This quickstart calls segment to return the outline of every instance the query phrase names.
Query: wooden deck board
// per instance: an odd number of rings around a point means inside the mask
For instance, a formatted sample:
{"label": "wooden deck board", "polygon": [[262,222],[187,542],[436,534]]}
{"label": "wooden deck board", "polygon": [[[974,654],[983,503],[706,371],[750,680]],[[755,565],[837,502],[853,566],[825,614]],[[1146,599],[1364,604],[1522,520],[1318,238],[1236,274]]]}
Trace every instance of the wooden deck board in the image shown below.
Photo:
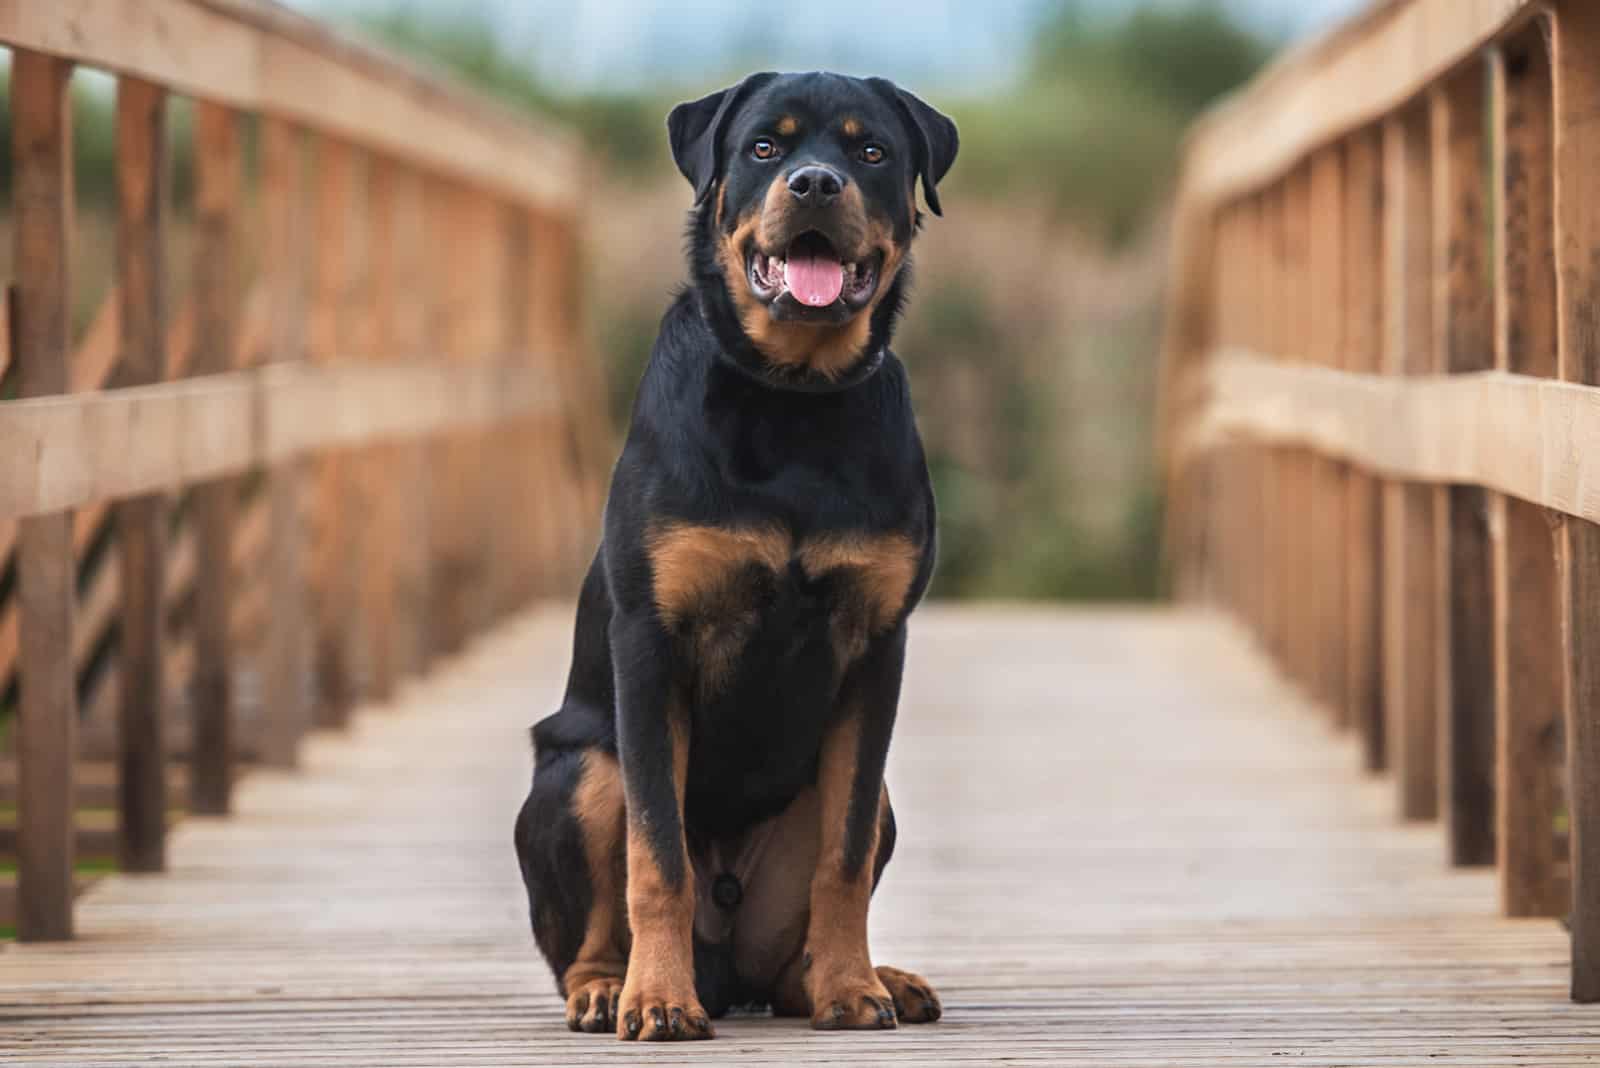
{"label": "wooden deck board", "polygon": [[875,958],[925,972],[946,997],[943,1022],[888,1034],[816,1035],[800,1021],[722,1020],[716,1043],[646,1048],[566,1032],[550,980],[531,943],[509,832],[530,768],[524,728],[554,701],[564,675],[569,616],[559,608],[531,614],[343,733],[312,736],[300,774],[257,770],[239,786],[233,820],[186,819],[172,834],[170,875],[105,877],[79,901],[77,942],[0,950],[0,1063],[120,1065],[154,1058],[191,1065],[797,1064],[855,1058],[870,1064],[1196,1065],[1600,1064],[1600,1012],[1568,1004],[1566,936],[1555,922],[1497,920],[1493,873],[1449,871],[1437,827],[1395,825],[1391,789],[1362,775],[1355,740],[1338,742],[1223,624],[1202,616],[1156,611],[931,610],[919,616],[890,775],[902,836],[872,913]]}

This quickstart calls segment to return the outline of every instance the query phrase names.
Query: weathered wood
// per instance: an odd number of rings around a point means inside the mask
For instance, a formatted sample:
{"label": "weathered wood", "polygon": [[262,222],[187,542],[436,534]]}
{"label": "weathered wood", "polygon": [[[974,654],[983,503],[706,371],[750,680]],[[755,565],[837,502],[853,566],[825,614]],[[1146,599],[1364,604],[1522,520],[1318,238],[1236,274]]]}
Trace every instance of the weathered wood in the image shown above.
{"label": "weathered wood", "polygon": [[[274,767],[291,767],[297,762],[300,740],[312,723],[309,680],[308,613],[306,604],[300,496],[306,465],[301,458],[286,457],[268,468],[266,490],[271,534],[269,559],[270,609],[262,668],[265,723],[260,742],[262,761]],[[262,274],[268,281],[274,324],[267,359],[275,364],[301,359],[305,345],[305,291],[307,181],[303,133],[281,120],[267,119],[260,126],[260,207],[263,231]]]}
{"label": "weathered wood", "polygon": [[[401,499],[411,491],[408,479],[403,480],[396,468],[397,448],[381,444],[364,450],[358,460],[358,474],[367,515],[363,550],[360,556],[360,598],[366,654],[366,687],[373,700],[388,701],[396,688],[400,662],[400,623],[396,616],[398,549],[403,537]],[[396,236],[399,190],[395,163],[375,156],[368,161],[364,224],[367,235],[361,291],[369,310],[362,355],[371,360],[394,360],[397,356],[394,337],[397,308],[403,298],[398,289]]]}
{"label": "weathered wood", "polygon": [[[67,939],[73,935],[73,767],[76,710],[75,677],[71,656],[75,572],[71,515],[64,512],[22,520],[18,535],[17,586],[21,622],[19,652],[22,686],[15,745],[21,767],[18,936],[25,940]],[[71,279],[69,251],[73,234],[72,124],[68,95],[71,65],[50,57],[18,50],[11,55],[11,106],[14,263],[19,266],[15,290],[15,361],[20,396],[35,397],[65,393],[69,387]]]}
{"label": "weathered wood", "polygon": [[[1437,710],[1434,670],[1434,537],[1432,489],[1425,486],[1392,482],[1385,489],[1384,514],[1385,538],[1385,703],[1389,735],[1387,747],[1396,781],[1400,816],[1408,820],[1429,820],[1437,815]],[[1432,176],[1429,123],[1426,111],[1415,110],[1389,120],[1385,132],[1386,288],[1389,294],[1385,324],[1385,370],[1392,374],[1417,375],[1432,371]]]}
{"label": "weathered wood", "polygon": [[[1385,768],[1382,649],[1382,535],[1380,485],[1369,470],[1351,464],[1346,500],[1347,546],[1347,618],[1351,627],[1346,659],[1348,716],[1361,737],[1365,766],[1374,773]],[[1369,129],[1352,136],[1347,146],[1347,177],[1345,185],[1345,348],[1343,365],[1348,371],[1377,372],[1382,339],[1382,229],[1382,148],[1377,132]]]}
{"label": "weathered wood", "polygon": [[[1494,607],[1487,498],[1481,487],[1437,486],[1434,492],[1435,680],[1440,747],[1439,804],[1450,862],[1460,865],[1484,865],[1494,861]],[[1488,370],[1492,360],[1496,316],[1489,245],[1489,182],[1486,174],[1487,86],[1484,66],[1473,64],[1435,89],[1431,96],[1434,195],[1433,330],[1436,369],[1449,375]]]}
{"label": "weathered wood", "polygon": [[1484,45],[1540,8],[1539,0],[1383,0],[1332,33],[1290,54],[1243,92],[1206,116],[1190,143],[1182,197],[1218,202],[1262,185],[1280,175],[1320,145],[1401,109],[1430,85],[1473,57]]}
{"label": "weathered wood", "polygon": [[[147,872],[164,870],[167,796],[163,725],[165,702],[162,667],[164,624],[165,548],[169,522],[164,495],[154,494],[122,501],[117,507],[121,610],[119,648],[121,696],[119,715],[119,867],[126,871]],[[168,193],[165,90],[146,82],[126,76],[117,85],[116,144],[118,199],[117,287],[120,325],[119,381],[127,385],[144,385],[164,379],[167,365],[166,270],[164,223]]]}
{"label": "weathered wood", "polygon": [[[356,696],[354,628],[358,585],[351,570],[357,566],[352,530],[358,521],[349,453],[339,450],[318,456],[315,463],[311,583],[315,633],[314,656],[316,687],[314,718],[318,726],[338,728],[346,724]],[[351,279],[353,192],[356,180],[356,159],[350,145],[322,136],[315,141],[316,235],[308,326],[310,360],[325,367],[337,363],[349,334],[348,320],[353,316],[347,304]]]}
{"label": "weathered wood", "polygon": [[[109,875],[81,900],[82,944],[0,953],[5,1050],[15,1062],[112,1063],[163,1058],[180,1065],[578,1065],[589,1061],[796,1064],[1077,1066],[1157,1064],[1191,1068],[1444,1064],[1554,1068],[1591,1063],[1600,1024],[1562,1002],[1564,935],[1557,924],[1510,922],[1495,915],[1492,876],[1447,869],[1431,836],[1393,825],[1386,797],[1368,782],[1348,746],[1332,746],[1230,630],[1200,615],[1157,612],[923,608],[918,615],[889,781],[902,834],[871,909],[873,959],[923,972],[945,997],[940,1024],[843,1038],[759,1013],[718,1020],[716,1041],[688,1051],[628,1049],[611,1037],[568,1033],[547,969],[532,947],[506,828],[530,768],[522,740],[534,698],[560,693],[571,634],[570,605],[515,622],[354,732],[311,739],[300,774],[250,776],[240,785],[238,821],[187,820],[172,832],[173,876],[156,881]],[[1061,804],[1063,782],[1094,804]],[[419,842],[441,862],[418,864]]]}
{"label": "weathered wood", "polygon": [[[239,485],[224,477],[204,483],[191,490],[190,509],[196,537],[197,565],[194,599],[196,672],[192,688],[191,807],[199,813],[220,814],[229,811],[234,769],[233,657],[228,612],[234,588],[230,557]],[[239,117],[228,107],[203,101],[195,107],[196,237],[193,272],[196,313],[196,374],[218,374],[232,369],[240,311],[239,236],[243,173]]]}
{"label": "weathered wood", "polygon": [[[1562,807],[1558,787],[1563,675],[1555,524],[1542,508],[1497,494],[1494,504],[1495,645],[1496,836],[1503,904],[1509,916],[1566,915],[1569,891],[1558,868],[1556,824]],[[1543,34],[1537,27],[1498,48],[1493,60],[1500,142],[1496,184],[1501,189],[1498,244],[1503,257],[1497,290],[1496,365],[1504,371],[1552,379],[1558,372],[1553,160],[1553,95],[1550,63]]]}
{"label": "weathered wood", "polygon": [[0,5],[0,42],[76,60],[95,67],[138,76],[178,92],[243,111],[282,118],[556,211],[572,208],[582,179],[580,149],[570,133],[499,105],[409,61],[275,5],[249,0],[167,0],[160,4],[107,3],[102,0],[35,0]]}
{"label": "weathered wood", "polygon": [[[1600,96],[1600,8],[1583,0],[1561,0],[1554,29],[1554,89],[1555,199],[1558,312],[1558,371],[1563,380],[1600,386],[1600,338],[1596,329],[1600,273],[1595,250],[1600,247],[1600,201],[1592,195],[1594,179],[1600,172],[1600,114],[1593,105]],[[1566,591],[1562,602],[1570,864],[1572,884],[1572,996],[1579,1002],[1600,1002],[1600,657],[1594,654],[1600,647],[1600,526],[1570,520],[1564,524],[1562,554]]]}
{"label": "weathered wood", "polygon": [[[1348,625],[1347,621],[1346,528],[1347,465],[1336,458],[1313,454],[1311,458],[1311,504],[1307,534],[1313,554],[1310,609],[1314,614],[1316,653],[1313,668],[1313,684],[1332,721],[1339,727],[1350,726],[1346,687]],[[1345,157],[1342,145],[1323,149],[1312,157],[1309,189],[1312,228],[1310,258],[1312,291],[1308,319],[1312,334],[1309,352],[1316,365],[1330,367],[1340,364],[1344,345],[1344,203]]]}

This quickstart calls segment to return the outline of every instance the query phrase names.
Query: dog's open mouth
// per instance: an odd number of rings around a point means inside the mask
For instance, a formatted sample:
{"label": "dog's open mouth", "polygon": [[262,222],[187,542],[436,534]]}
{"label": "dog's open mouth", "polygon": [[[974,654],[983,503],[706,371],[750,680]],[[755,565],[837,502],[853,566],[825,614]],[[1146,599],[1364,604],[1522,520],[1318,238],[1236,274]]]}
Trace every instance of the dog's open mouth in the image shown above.
{"label": "dog's open mouth", "polygon": [[876,290],[883,257],[881,251],[854,262],[843,262],[833,243],[819,231],[810,230],[794,238],[781,256],[767,255],[753,245],[748,253],[747,272],[752,292],[779,316],[815,320],[836,320],[853,315],[869,304]]}

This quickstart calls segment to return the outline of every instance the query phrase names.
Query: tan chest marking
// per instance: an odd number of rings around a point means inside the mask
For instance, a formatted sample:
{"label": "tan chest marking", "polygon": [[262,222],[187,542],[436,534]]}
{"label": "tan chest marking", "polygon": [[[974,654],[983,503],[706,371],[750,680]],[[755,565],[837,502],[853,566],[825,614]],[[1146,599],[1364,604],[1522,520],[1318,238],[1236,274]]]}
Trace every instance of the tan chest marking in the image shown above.
{"label": "tan chest marking", "polygon": [[774,526],[733,529],[687,524],[672,524],[653,530],[646,545],[652,567],[654,601],[663,624],[674,629],[687,625],[700,663],[700,671],[716,685],[725,679],[750,632],[759,624],[755,605],[740,587],[752,564],[777,575],[797,560],[805,576],[812,579],[843,570],[852,573],[848,591],[834,606],[831,619],[835,648],[843,662],[859,656],[870,636],[889,628],[904,606],[920,562],[919,546],[903,535],[841,534],[809,539],[797,546],[790,532]]}

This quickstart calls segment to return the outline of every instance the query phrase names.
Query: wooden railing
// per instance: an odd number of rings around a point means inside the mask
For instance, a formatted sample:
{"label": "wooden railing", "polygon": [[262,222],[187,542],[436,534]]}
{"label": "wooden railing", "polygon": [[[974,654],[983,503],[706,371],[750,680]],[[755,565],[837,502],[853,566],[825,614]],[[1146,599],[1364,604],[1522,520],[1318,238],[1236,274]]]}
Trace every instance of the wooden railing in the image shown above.
{"label": "wooden railing", "polygon": [[1360,733],[1369,768],[1393,773],[1401,818],[1441,820],[1451,862],[1497,866],[1504,911],[1515,916],[1571,916],[1575,999],[1600,1001],[1600,421],[1600,6],[1589,0],[1392,0],[1286,59],[1203,123],[1190,140],[1181,191],[1162,411],[1170,485],[1169,549],[1178,590],[1230,609],[1341,726]]}
{"label": "wooden railing", "polygon": [[[14,269],[0,369],[0,433],[0,664],[12,754],[0,761],[0,800],[16,803],[0,852],[16,855],[17,879],[0,898],[25,940],[70,937],[76,849],[112,853],[123,870],[161,870],[169,808],[226,813],[239,759],[289,766],[308,727],[342,725],[358,698],[378,698],[532,596],[572,590],[593,534],[608,443],[602,384],[578,343],[576,248],[583,160],[570,136],[508,115],[437,77],[259,0],[22,0],[0,5],[0,42],[10,47]],[[74,181],[69,84],[77,66],[115,75],[115,275],[109,294],[81,340],[72,340]],[[192,261],[183,272],[171,261],[169,97],[193,101],[193,201],[175,210],[192,224]],[[118,811],[113,825],[75,814],[104,804]],[[189,292],[167,294],[187,274]]]}

